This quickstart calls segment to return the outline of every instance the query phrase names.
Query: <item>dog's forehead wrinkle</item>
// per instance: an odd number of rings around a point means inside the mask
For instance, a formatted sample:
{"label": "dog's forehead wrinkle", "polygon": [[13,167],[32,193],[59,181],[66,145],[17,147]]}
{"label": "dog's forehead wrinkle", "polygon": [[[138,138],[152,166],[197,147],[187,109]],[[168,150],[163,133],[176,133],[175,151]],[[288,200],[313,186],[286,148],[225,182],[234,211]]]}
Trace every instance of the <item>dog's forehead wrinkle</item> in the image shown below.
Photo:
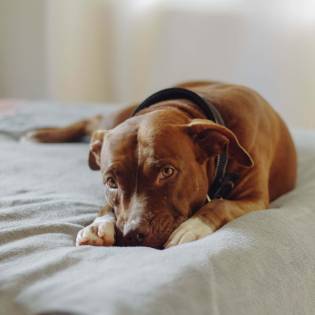
{"label": "dog's forehead wrinkle", "polygon": [[[148,160],[157,160],[167,158],[175,158],[180,154],[181,148],[184,143],[185,139],[181,137],[180,130],[177,130],[174,126],[170,125],[166,125],[158,129],[153,129],[143,133],[143,135],[138,137],[139,139],[138,143],[139,149],[139,157],[141,161]],[[141,130],[138,132],[141,133]]]}
{"label": "dog's forehead wrinkle", "polygon": [[146,139],[142,139],[138,144],[140,149],[140,157],[144,164],[155,166],[159,166],[160,162],[173,161],[182,161],[186,157],[191,155],[192,144],[191,144],[188,136],[182,135],[181,136],[180,131],[168,129],[162,134],[153,134],[151,137],[147,135]]}
{"label": "dog's forehead wrinkle", "polygon": [[145,114],[145,119],[142,119],[139,123],[139,134],[141,138],[145,138],[149,136],[153,136],[162,132],[166,131],[170,128],[175,125],[188,123],[189,119],[184,115],[177,110],[168,108],[167,110],[158,110]]}

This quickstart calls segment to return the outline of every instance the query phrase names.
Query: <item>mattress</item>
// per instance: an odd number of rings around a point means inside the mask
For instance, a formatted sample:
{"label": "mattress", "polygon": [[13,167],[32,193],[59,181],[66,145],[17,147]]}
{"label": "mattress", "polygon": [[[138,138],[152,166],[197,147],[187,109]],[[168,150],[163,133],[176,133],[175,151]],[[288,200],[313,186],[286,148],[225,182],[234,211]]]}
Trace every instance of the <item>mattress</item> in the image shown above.
{"label": "mattress", "polygon": [[97,113],[107,114],[117,107],[108,105],[88,105],[66,106],[62,104],[2,101],[0,105],[0,314],[32,314],[64,312],[69,314],[131,314],[216,314],[258,314],[291,314],[298,315],[315,314],[315,131],[294,130],[293,134],[298,150],[298,183],[296,189],[273,202],[269,209],[250,213],[227,224],[217,232],[201,240],[163,250],[141,247],[110,247],[74,246],[76,234],[84,226],[90,223],[104,202],[104,193],[100,174],[89,170],[87,163],[88,143],[56,144],[41,144],[22,142],[18,140],[23,132],[37,127],[60,126]]}

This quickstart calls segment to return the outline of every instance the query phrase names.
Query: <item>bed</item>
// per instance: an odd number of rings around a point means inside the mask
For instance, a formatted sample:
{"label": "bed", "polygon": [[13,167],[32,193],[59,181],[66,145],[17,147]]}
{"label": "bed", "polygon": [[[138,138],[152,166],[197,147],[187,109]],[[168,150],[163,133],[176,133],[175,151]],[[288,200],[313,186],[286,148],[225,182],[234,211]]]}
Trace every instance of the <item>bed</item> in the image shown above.
{"label": "bed", "polygon": [[88,143],[54,144],[38,144],[18,141],[19,137],[24,131],[39,127],[63,125],[81,118],[100,113],[105,114],[113,110],[115,106],[93,105],[67,106],[42,102],[0,101],[0,314],[106,314],[110,315],[173,314],[213,314],[217,315],[236,314],[240,315],[291,314],[298,315],[315,314],[315,131],[294,131],[293,135],[298,148],[299,164],[298,188],[272,203],[270,209],[248,214],[228,224],[212,235],[201,240],[164,250],[140,247],[121,248],[111,247],[74,246],[76,234],[84,226],[91,222],[104,200],[100,174],[89,170],[87,163]]}

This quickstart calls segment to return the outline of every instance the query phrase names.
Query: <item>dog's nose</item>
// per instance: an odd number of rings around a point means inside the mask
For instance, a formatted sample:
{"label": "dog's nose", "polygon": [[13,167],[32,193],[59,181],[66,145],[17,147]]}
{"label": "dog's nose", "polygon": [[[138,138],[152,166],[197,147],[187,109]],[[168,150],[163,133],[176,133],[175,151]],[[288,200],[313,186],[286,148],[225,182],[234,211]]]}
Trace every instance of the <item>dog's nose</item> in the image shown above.
{"label": "dog's nose", "polygon": [[142,245],[145,238],[144,232],[143,234],[142,232],[135,230],[128,232],[128,234],[124,236],[124,241],[127,247],[128,246],[133,246]]}
{"label": "dog's nose", "polygon": [[134,229],[130,231],[129,231],[125,234],[123,234],[120,230],[116,231],[116,245],[121,246],[139,246],[143,245],[144,242],[146,237],[145,233],[139,229]]}
{"label": "dog's nose", "polygon": [[133,230],[124,235],[119,230],[116,234],[116,245],[121,246],[141,246],[143,243],[145,239],[145,234],[142,232],[137,230]]}

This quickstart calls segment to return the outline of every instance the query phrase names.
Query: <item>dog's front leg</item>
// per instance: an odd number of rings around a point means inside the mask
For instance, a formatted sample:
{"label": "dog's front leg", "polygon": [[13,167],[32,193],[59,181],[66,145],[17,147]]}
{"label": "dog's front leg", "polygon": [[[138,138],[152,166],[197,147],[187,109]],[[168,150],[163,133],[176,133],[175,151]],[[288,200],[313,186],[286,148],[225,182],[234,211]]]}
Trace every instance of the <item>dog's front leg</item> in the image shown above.
{"label": "dog's front leg", "polygon": [[91,224],[84,228],[79,231],[76,238],[76,246],[84,245],[105,246],[112,246],[115,241],[115,217],[110,206],[106,206],[101,209],[96,218]]}
{"label": "dog's front leg", "polygon": [[193,216],[184,222],[176,229],[172,233],[165,245],[165,248],[200,239],[211,234],[225,224],[238,217],[248,212],[256,210],[261,210],[267,208],[268,204],[262,200],[240,200],[236,201],[230,200],[217,199],[208,203],[197,211]]}

